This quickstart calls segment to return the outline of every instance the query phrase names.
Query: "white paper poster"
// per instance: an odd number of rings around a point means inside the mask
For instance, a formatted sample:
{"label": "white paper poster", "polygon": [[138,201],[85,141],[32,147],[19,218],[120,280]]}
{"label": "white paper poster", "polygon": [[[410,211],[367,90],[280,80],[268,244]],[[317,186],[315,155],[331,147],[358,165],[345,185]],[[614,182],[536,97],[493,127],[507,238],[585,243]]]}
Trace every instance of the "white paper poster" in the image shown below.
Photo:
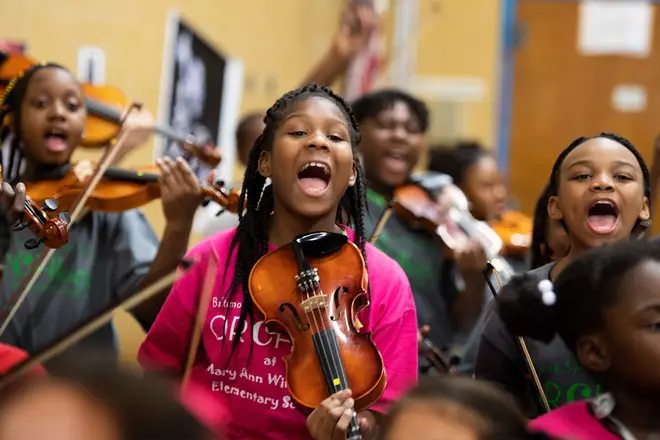
{"label": "white paper poster", "polygon": [[619,112],[628,113],[639,113],[644,112],[647,106],[647,93],[645,87],[641,85],[627,84],[620,84],[615,87],[612,92],[612,104],[614,109]]}
{"label": "white paper poster", "polygon": [[646,0],[583,0],[580,5],[579,12],[578,35],[578,51],[584,55],[625,55],[635,57],[647,57],[651,51],[651,47],[654,18],[654,9],[650,1]]}

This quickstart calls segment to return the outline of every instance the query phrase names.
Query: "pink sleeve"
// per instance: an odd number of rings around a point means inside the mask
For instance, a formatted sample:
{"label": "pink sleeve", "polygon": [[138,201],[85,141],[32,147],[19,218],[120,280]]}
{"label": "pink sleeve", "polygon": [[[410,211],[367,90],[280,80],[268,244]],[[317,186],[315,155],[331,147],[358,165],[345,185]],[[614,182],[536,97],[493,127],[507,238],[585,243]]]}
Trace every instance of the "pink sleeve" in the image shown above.
{"label": "pink sleeve", "polygon": [[185,258],[194,260],[194,264],[189,271],[175,282],[170,293],[141,346],[138,353],[138,361],[145,370],[169,372],[182,372],[190,341],[194,322],[197,299],[203,272],[207,257],[205,258],[193,249]]}
{"label": "pink sleeve", "polygon": [[[385,413],[391,404],[396,401],[411,388],[417,384],[418,376],[418,335],[416,311],[409,282],[402,269],[397,265],[398,270],[390,271],[386,275],[389,279],[380,285],[385,289],[377,294],[378,304],[374,304],[372,335],[375,344],[381,353],[387,376],[387,385],[381,399],[369,409],[381,413]],[[376,296],[372,293],[372,300]]]}

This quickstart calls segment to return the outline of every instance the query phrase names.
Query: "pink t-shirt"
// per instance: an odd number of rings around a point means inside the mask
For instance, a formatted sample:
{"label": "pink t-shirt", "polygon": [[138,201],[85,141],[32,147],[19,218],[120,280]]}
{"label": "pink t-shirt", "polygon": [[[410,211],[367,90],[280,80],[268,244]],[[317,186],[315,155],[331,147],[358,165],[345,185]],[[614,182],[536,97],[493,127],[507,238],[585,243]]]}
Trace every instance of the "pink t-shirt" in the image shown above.
{"label": "pink t-shirt", "polygon": [[621,439],[608,430],[593,416],[589,410],[587,401],[582,401],[567,404],[529,422],[529,428],[537,431],[541,431],[556,437],[568,440],[619,440]]}
{"label": "pink t-shirt", "polygon": [[[237,291],[229,303],[225,295],[234,275],[235,255],[223,279],[223,274],[231,240],[235,233],[235,228],[217,233],[201,242],[190,251],[188,257],[196,261],[191,270],[177,281],[139,351],[138,358],[143,367],[150,370],[183,370],[196,314],[198,300],[211,253],[217,255],[218,273],[202,336],[202,349],[191,374],[191,381],[213,391],[217,399],[227,405],[230,415],[226,436],[229,440],[256,439],[311,439],[305,425],[306,417],[294,407],[285,380],[286,370],[282,358],[290,353],[291,343],[287,337],[267,329],[261,316],[256,313],[250,329],[248,323],[239,333],[237,326],[243,293]],[[387,376],[387,386],[380,400],[370,410],[385,412],[388,405],[417,383],[418,360],[416,311],[408,279],[399,264],[369,244],[366,251],[371,294],[371,305],[360,313],[359,318],[364,327],[360,332],[372,332],[372,338],[382,355]],[[229,362],[228,358],[233,342],[239,336],[240,341]],[[353,231],[347,229],[350,240],[354,237]]]}

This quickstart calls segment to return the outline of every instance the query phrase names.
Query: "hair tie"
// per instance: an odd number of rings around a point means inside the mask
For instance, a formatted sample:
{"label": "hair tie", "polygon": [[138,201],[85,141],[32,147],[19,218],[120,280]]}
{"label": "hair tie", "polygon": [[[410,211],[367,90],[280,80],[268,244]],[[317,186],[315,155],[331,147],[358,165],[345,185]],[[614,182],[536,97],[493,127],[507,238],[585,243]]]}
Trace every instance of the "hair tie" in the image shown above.
{"label": "hair tie", "polygon": [[542,295],[542,300],[545,305],[550,306],[554,305],[556,301],[556,295],[553,289],[553,283],[547,279],[542,279],[538,284],[538,288]]}

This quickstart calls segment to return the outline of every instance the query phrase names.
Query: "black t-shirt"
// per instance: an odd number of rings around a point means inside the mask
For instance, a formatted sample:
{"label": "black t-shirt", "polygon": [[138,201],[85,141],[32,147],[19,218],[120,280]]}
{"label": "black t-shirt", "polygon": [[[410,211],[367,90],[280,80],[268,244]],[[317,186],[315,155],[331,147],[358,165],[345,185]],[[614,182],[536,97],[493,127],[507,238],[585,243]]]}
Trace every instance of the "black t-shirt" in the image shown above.
{"label": "black t-shirt", "polygon": [[[529,417],[534,417],[545,412],[536,387],[527,367],[516,337],[508,332],[498,313],[494,300],[489,306],[491,311],[481,338],[475,371],[475,378],[496,382],[513,394]],[[558,335],[548,345],[525,337],[526,344],[549,403],[551,410],[568,403],[597,396],[603,392],[602,388],[593,377],[584,370]],[[540,280],[549,278],[549,274],[554,262],[529,272]]]}
{"label": "black t-shirt", "polygon": [[[429,325],[431,330],[428,336],[430,341],[442,350],[448,348],[453,340],[455,332],[451,324],[451,307],[458,293],[453,263],[445,258],[436,238],[424,231],[413,229],[393,213],[382,230],[375,245],[398,263],[403,268],[410,282],[416,307],[419,326]],[[372,191],[367,190],[368,214],[365,219],[365,226],[367,237],[372,234],[387,205],[383,197]],[[427,363],[425,359],[420,359],[420,368],[424,369]]]}

